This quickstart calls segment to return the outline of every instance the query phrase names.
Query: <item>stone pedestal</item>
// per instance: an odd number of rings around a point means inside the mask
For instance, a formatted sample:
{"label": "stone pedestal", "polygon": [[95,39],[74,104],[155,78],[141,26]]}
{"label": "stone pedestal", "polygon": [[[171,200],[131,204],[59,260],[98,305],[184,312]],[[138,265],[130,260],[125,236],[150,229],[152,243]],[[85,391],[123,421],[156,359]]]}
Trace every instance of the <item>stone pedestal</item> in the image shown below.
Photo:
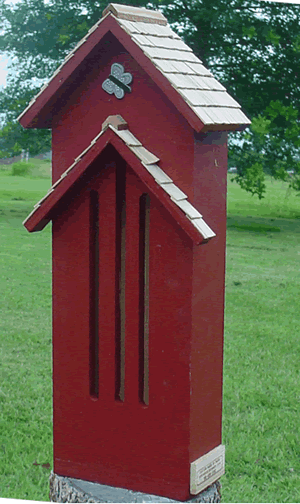
{"label": "stone pedestal", "polygon": [[[180,502],[171,499],[125,489],[108,486],[77,479],[64,477],[57,475],[52,472],[50,476],[50,501],[62,503],[141,503],[146,502],[161,503]],[[220,484],[218,481],[205,490],[186,502],[201,503],[217,503],[221,502]]]}

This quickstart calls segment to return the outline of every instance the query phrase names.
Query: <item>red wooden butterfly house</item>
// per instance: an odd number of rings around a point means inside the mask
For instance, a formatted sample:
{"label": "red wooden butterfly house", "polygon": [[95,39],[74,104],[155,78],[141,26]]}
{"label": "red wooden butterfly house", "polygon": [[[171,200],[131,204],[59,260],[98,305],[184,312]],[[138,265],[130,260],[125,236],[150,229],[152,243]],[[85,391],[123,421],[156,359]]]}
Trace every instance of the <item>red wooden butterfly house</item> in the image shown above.
{"label": "red wooden butterfly house", "polygon": [[53,390],[54,412],[54,470],[56,474],[149,493],[184,501],[202,490],[224,473],[224,450],[221,439],[223,332],[226,212],[227,131],[244,128],[249,122],[238,105],[171,28],[162,14],[154,11],[110,4],[99,21],[67,57],[61,66],[19,118],[22,125],[29,128],[52,128],[53,187],[37,205],[24,224],[29,231],[40,231],[51,219],[53,232]]}

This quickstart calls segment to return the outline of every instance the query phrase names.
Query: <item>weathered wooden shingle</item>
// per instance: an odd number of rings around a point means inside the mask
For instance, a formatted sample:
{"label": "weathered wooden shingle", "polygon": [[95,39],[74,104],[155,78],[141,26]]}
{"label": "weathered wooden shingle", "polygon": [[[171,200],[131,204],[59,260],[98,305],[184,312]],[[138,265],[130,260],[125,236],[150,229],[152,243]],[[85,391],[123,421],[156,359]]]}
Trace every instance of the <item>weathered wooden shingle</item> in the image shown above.
{"label": "weathered wooden shingle", "polygon": [[128,5],[119,4],[115,4],[111,3],[104,9],[103,13],[104,17],[107,13],[113,13],[117,17],[121,19],[126,19],[131,21],[135,21],[148,23],[152,24],[153,23],[165,26],[167,24],[167,20],[161,12],[147,9],[143,7],[139,8]]}
{"label": "weathered wooden shingle", "polygon": [[148,164],[142,163],[143,165],[147,170],[154,178],[156,182],[160,184],[167,183],[171,183],[174,181],[156,164]]}
{"label": "weathered wooden shingle", "polygon": [[[139,35],[144,38],[141,40],[142,45],[155,46],[155,47],[168,49],[172,51],[178,50],[182,52],[187,52],[191,53],[192,51],[189,46],[188,46],[180,39],[173,38],[169,37],[164,37],[148,35]],[[133,35],[133,37],[140,37],[137,35]]]}
{"label": "weathered wooden shingle", "polygon": [[118,131],[118,136],[120,136],[125,143],[130,147],[137,147],[142,146],[141,142],[138,140],[136,138],[128,129],[126,130]]}
{"label": "weathered wooden shingle", "polygon": [[[146,164],[153,164],[159,161],[159,158],[153,154],[144,147],[142,145],[138,146],[137,146],[127,145],[141,161],[142,162]],[[122,139],[123,139],[121,135],[119,135]]]}
{"label": "weathered wooden shingle", "polygon": [[127,31],[133,34],[135,33],[140,34],[171,38],[175,39],[179,39],[181,40],[179,36],[168,26],[161,26],[154,24],[150,24],[143,22],[132,22],[128,20],[122,19],[119,23],[128,30]]}
{"label": "weathered wooden shingle", "polygon": [[143,45],[142,48],[145,54],[149,55],[151,60],[161,59],[165,60],[176,61],[196,63],[198,62],[197,57],[193,53],[193,52],[177,50],[178,49],[170,49],[162,47],[152,46],[147,46]]}
{"label": "weathered wooden shingle", "polygon": [[187,195],[182,191],[173,183],[163,183],[165,184],[160,184],[163,188],[169,195],[174,202],[175,202],[187,199]]}
{"label": "weathered wooden shingle", "polygon": [[202,216],[199,212],[187,199],[182,199],[184,200],[177,200],[176,203],[181,209],[191,220],[197,218],[202,218]]}
{"label": "weathered wooden shingle", "polygon": [[168,73],[175,73],[182,74],[183,76],[187,74],[193,75],[194,71],[190,68],[190,66],[181,61],[175,61],[160,59],[153,59],[155,66],[159,69],[168,77]]}
{"label": "weathered wooden shingle", "polygon": [[168,78],[177,89],[210,90],[225,90],[224,86],[215,79],[211,77],[208,77],[190,74],[185,75],[181,73],[168,73]]}

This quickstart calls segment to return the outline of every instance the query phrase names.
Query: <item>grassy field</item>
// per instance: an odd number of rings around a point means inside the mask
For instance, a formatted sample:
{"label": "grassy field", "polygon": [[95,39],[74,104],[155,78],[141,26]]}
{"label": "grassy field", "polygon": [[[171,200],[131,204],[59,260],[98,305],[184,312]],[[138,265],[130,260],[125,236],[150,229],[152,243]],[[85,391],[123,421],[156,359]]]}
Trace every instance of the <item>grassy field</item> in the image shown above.
{"label": "grassy field", "polygon": [[0,415],[0,496],[5,497],[38,500],[48,500],[47,480],[52,462],[52,433],[51,418],[52,414],[51,395],[51,272],[50,226],[42,233],[29,234],[22,225],[22,221],[31,210],[34,203],[46,192],[50,185],[50,178],[11,177],[8,170],[0,171],[0,342],[1,350]]}
{"label": "grassy field", "polygon": [[[223,441],[226,446],[226,474],[222,479],[223,502],[300,502],[299,376],[300,364],[300,341],[298,337],[300,322],[299,304],[300,256],[300,198],[294,194],[287,196],[287,186],[281,183],[268,181],[268,197],[261,201],[254,199],[229,180],[228,193],[228,222],[225,344]],[[38,178],[39,167],[33,177],[11,177],[8,169],[0,171],[0,341],[1,349],[0,416],[0,496],[5,497],[48,501],[48,476],[52,466],[51,409],[51,270],[50,225],[41,233],[29,234],[22,226],[22,221],[31,210],[33,205],[48,190],[50,178]],[[44,165],[41,169],[44,177],[47,170]]]}
{"label": "grassy field", "polygon": [[299,298],[300,263],[300,198],[294,194],[287,198],[285,185],[269,181],[269,196],[261,202],[244,193],[234,184],[228,183],[228,215],[225,338],[224,395],[223,438],[227,451],[226,475],[222,478],[224,502],[300,502],[300,437],[299,433],[300,363],[300,346],[299,333],[300,321]]}

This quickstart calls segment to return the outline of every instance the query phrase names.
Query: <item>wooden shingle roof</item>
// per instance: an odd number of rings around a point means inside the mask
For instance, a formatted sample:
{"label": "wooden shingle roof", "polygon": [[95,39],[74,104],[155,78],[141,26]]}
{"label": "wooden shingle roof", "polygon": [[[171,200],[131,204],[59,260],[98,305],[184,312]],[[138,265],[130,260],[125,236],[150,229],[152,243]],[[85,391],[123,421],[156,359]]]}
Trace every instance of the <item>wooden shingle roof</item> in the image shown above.
{"label": "wooden shingle roof", "polygon": [[[95,158],[101,153],[108,143],[112,144],[116,149],[130,165],[153,194],[157,196],[174,218],[196,245],[206,241],[216,235],[204,220],[201,214],[188,200],[187,196],[158,165],[159,159],[156,155],[147,150],[135,136],[129,130],[126,122],[121,116],[109,116],[103,124],[101,131],[81,153],[42,199],[35,205],[34,209],[23,223],[29,231],[38,231],[44,228],[52,218],[58,204]],[[135,156],[128,156],[128,151]]]}
{"label": "wooden shingle roof", "polygon": [[168,26],[155,25],[146,22],[130,21],[119,18],[118,22],[144,52],[152,62],[164,75],[206,126],[225,125],[249,125],[250,121],[241,110],[240,106],[228,93],[223,85],[215,79],[211,72],[204,66],[202,62],[173,30]]}
{"label": "wooden shingle roof", "polygon": [[250,121],[242,111],[240,105],[235,101],[182,40],[167,24],[166,18],[160,12],[116,4],[110,4],[104,11],[104,16],[91,28],[87,34],[68,55],[47,84],[43,86],[41,90],[19,117],[21,124],[25,127],[51,127],[51,110],[55,101],[55,96],[59,96],[59,92],[66,82],[72,81],[72,74],[80,64],[103,38],[109,32],[113,33],[159,86],[168,97],[176,106],[196,131],[223,130],[233,130],[242,129],[249,125]]}

